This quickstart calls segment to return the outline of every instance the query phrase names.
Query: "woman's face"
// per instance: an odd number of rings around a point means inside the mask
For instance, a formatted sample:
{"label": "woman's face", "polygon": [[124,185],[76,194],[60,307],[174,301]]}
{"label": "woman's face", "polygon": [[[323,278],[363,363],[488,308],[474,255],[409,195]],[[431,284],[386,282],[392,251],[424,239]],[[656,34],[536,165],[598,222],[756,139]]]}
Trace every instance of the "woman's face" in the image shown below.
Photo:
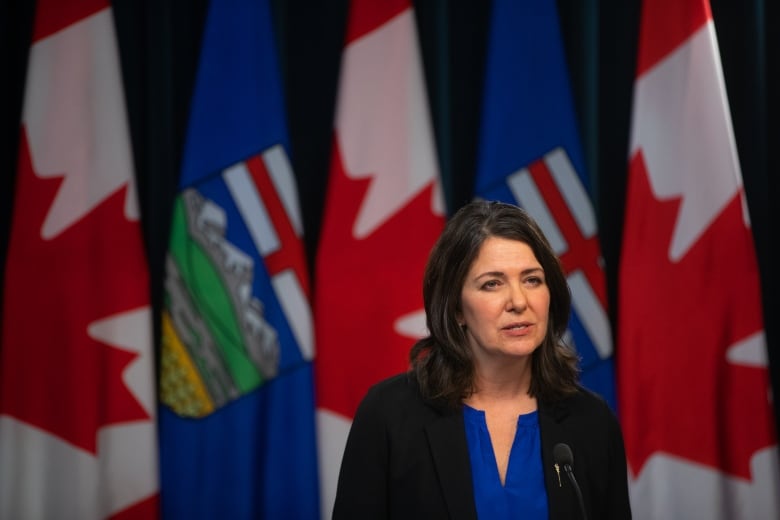
{"label": "woman's face", "polygon": [[541,264],[537,260],[531,248],[524,242],[496,237],[488,237],[481,246],[477,257],[467,273],[461,292],[461,311],[458,317],[459,322],[466,325],[466,334],[478,365],[488,365],[495,362],[503,363],[509,358],[529,357],[542,342],[547,332],[550,301],[550,293]]}

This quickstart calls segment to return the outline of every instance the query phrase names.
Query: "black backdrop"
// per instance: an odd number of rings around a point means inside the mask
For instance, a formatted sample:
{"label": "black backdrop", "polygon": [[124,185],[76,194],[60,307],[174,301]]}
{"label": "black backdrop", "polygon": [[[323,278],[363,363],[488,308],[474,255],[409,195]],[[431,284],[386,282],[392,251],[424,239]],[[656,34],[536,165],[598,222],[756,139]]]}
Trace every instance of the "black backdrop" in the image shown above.
{"label": "black backdrop", "polygon": [[[144,231],[147,243],[154,305],[160,303],[162,272],[172,200],[175,194],[185,128],[208,0],[113,0],[128,106]],[[640,10],[640,0],[557,0],[587,165],[591,174],[609,287],[611,315],[615,324],[617,270],[621,240],[631,100]],[[780,141],[780,133],[771,122],[777,117],[778,83],[773,74],[778,65],[777,8],[765,0],[711,0],[761,273],[766,327],[773,387],[780,385],[780,309],[773,295],[778,292],[778,254],[773,251],[779,227],[771,204],[780,197],[778,159],[773,153]],[[332,122],[348,0],[271,0],[285,86],[292,159],[299,187],[310,266],[314,264],[329,163]],[[485,46],[491,3],[487,1],[415,0],[415,8],[446,199],[451,212],[470,198],[474,173]],[[4,95],[0,100],[0,259],[4,263],[12,208],[19,125],[34,6],[33,0],[4,0],[0,5],[0,65]],[[723,284],[739,284],[739,272]]]}

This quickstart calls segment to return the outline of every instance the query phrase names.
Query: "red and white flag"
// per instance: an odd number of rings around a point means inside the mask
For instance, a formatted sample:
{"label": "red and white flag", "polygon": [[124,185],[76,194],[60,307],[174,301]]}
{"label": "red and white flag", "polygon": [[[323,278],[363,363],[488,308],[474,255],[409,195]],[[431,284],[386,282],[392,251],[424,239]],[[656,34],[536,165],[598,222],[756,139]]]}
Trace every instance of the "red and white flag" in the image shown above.
{"label": "red and white flag", "polygon": [[758,269],[710,6],[707,0],[657,0],[644,2],[634,100],[625,227],[620,272],[618,343],[618,402],[629,464],[632,507],[636,518],[770,519],[780,517],[777,441],[772,413]]}
{"label": "red and white flag", "polygon": [[142,241],[130,143],[112,11],[107,1],[38,0],[28,67],[11,233],[4,282],[2,338],[0,349],[0,518],[148,519],[158,517],[158,480],[153,357],[147,265]]}
{"label": "red and white flag", "polygon": [[372,384],[408,368],[408,353],[413,343],[426,332],[422,296],[422,274],[431,248],[444,226],[444,209],[413,9],[408,0],[385,1],[355,0],[351,2],[337,103],[332,162],[316,265],[315,311],[318,424],[323,517],[330,517],[339,467],[350,424],[360,400]]}

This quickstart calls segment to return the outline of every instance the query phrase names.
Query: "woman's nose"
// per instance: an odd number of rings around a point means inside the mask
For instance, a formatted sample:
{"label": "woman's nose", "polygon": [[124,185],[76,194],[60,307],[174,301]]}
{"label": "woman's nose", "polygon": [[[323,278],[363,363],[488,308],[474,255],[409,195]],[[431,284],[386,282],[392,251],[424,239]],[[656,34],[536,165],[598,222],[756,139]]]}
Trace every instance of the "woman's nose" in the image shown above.
{"label": "woman's nose", "polygon": [[527,301],[523,288],[519,285],[510,284],[509,287],[507,303],[507,311],[519,311],[525,308]]}

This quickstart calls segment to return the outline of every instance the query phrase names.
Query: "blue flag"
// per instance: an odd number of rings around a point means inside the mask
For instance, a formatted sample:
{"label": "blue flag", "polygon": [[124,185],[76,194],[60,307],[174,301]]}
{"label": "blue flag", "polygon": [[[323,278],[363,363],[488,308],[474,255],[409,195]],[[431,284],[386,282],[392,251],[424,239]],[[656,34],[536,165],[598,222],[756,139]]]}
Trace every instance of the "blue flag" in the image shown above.
{"label": "blue flag", "polygon": [[476,197],[514,203],[525,208],[538,221],[564,266],[573,297],[568,341],[573,344],[581,357],[582,383],[602,395],[615,410],[612,337],[607,309],[606,286],[597,231],[597,223],[588,192],[589,185],[578,133],[560,32],[555,1],[523,2],[496,0],[493,5],[486,69],[483,109],[475,191]]}
{"label": "blue flag", "polygon": [[319,518],[319,510],[312,360],[314,355],[312,321],[298,196],[289,160],[284,105],[269,6],[266,0],[212,1],[206,22],[186,141],[178,196],[174,205],[166,270],[160,385],[161,502],[164,518]]}

